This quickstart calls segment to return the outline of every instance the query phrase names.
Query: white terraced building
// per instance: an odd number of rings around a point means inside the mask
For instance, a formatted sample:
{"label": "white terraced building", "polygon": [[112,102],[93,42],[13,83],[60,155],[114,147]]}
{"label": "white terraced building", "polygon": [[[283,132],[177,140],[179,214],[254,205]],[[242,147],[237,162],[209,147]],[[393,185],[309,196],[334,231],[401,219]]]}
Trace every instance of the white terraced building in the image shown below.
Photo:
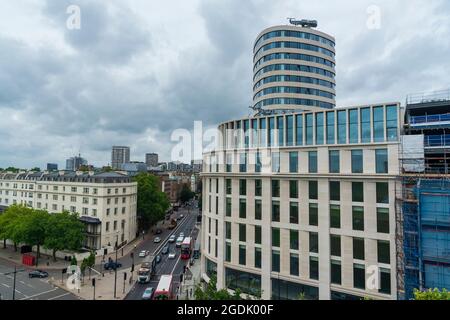
{"label": "white terraced building", "polygon": [[69,172],[50,172],[0,173],[0,206],[5,207],[15,204],[19,204],[38,209],[44,209],[51,213],[66,211],[79,214],[81,220],[86,226],[86,237],[84,245],[85,249],[101,249],[114,247],[117,241],[119,245],[129,242],[136,237],[137,227],[136,211],[137,207],[137,183],[131,181],[130,177],[114,172],[93,174],[95,173]]}

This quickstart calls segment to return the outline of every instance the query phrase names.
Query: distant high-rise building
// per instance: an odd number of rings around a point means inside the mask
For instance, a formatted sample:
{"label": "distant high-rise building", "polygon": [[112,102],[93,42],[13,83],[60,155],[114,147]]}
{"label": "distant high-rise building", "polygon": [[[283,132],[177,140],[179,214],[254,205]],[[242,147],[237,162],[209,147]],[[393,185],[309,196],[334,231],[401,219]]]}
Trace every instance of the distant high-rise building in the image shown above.
{"label": "distant high-rise building", "polygon": [[75,171],[79,170],[81,166],[86,165],[88,164],[87,160],[81,157],[81,155],[73,157],[72,157],[66,160],[66,170],[71,171]]}
{"label": "distant high-rise building", "polygon": [[112,168],[116,170],[120,170],[121,169],[121,165],[130,162],[130,148],[125,146],[113,146],[112,151],[111,164]]}
{"label": "distant high-rise building", "polygon": [[147,166],[150,167],[157,167],[159,159],[158,154],[154,153],[147,153],[146,156],[146,161],[145,161]]}
{"label": "distant high-rise building", "polygon": [[58,169],[58,165],[53,163],[47,163],[47,171],[57,171]]}

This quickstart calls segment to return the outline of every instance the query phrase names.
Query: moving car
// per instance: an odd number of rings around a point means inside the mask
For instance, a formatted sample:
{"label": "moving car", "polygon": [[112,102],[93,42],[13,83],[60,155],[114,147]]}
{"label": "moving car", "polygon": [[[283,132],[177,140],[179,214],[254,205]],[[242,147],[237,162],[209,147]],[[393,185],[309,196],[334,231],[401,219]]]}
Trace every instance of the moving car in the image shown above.
{"label": "moving car", "polygon": [[38,270],[34,270],[29,273],[29,278],[45,278],[49,276],[49,275],[46,271]]}
{"label": "moving car", "polygon": [[141,252],[140,250],[139,257],[144,257],[148,256],[150,252],[146,250],[142,250]]}
{"label": "moving car", "polygon": [[122,267],[122,264],[118,262],[119,263],[113,262],[115,261],[111,261],[104,264],[104,269],[107,270],[115,270]]}
{"label": "moving car", "polygon": [[156,263],[160,263],[161,261],[161,255],[157,255],[156,258]]}
{"label": "moving car", "polygon": [[184,216],[182,213],[180,216],[181,219],[185,217]]}
{"label": "moving car", "polygon": [[176,252],[172,251],[174,252],[170,252],[168,258],[171,259],[175,259],[176,256]]}
{"label": "moving car", "polygon": [[161,234],[162,232],[162,230],[161,229],[157,229],[156,232],[156,234]]}
{"label": "moving car", "polygon": [[168,241],[170,242],[168,243],[172,243],[175,242],[176,238],[176,236],[175,235],[171,235]]}
{"label": "moving car", "polygon": [[154,240],[154,243],[160,243],[161,241],[160,237],[156,237]]}
{"label": "moving car", "polygon": [[143,300],[151,300],[154,292],[154,288],[150,287],[146,289],[143,294],[142,299]]}
{"label": "moving car", "polygon": [[168,254],[169,250],[169,246],[167,245],[165,246],[164,246],[161,252],[163,254]]}
{"label": "moving car", "polygon": [[179,237],[184,237],[184,232],[181,232],[179,235]]}
{"label": "moving car", "polygon": [[180,248],[184,239],[185,238],[181,236],[177,238],[176,243],[176,247],[179,248]]}

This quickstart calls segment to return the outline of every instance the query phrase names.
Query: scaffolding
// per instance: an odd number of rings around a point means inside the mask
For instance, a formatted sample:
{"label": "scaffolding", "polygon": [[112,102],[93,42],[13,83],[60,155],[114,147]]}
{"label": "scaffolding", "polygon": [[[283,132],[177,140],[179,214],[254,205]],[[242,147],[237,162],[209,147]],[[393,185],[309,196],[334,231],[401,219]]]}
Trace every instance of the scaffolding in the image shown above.
{"label": "scaffolding", "polygon": [[422,290],[428,288],[450,289],[450,179],[447,161],[441,161],[442,168],[429,168],[426,155],[408,154],[409,150],[400,142],[399,146],[400,174],[396,189],[396,238],[397,260],[397,283],[399,299],[412,299],[414,289]]}

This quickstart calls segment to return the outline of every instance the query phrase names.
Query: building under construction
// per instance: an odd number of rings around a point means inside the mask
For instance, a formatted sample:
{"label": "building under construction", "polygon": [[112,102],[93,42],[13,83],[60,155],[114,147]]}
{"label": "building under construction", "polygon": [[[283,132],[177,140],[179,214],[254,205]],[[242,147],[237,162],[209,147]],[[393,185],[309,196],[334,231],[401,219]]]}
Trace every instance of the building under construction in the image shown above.
{"label": "building under construction", "polygon": [[397,224],[396,241],[398,257],[397,265],[398,271],[398,298],[403,299],[412,299],[414,289],[424,290],[429,288],[450,289],[450,134],[450,90],[432,93],[408,96],[406,103],[404,133],[399,153],[400,157],[401,173],[397,195]]}

